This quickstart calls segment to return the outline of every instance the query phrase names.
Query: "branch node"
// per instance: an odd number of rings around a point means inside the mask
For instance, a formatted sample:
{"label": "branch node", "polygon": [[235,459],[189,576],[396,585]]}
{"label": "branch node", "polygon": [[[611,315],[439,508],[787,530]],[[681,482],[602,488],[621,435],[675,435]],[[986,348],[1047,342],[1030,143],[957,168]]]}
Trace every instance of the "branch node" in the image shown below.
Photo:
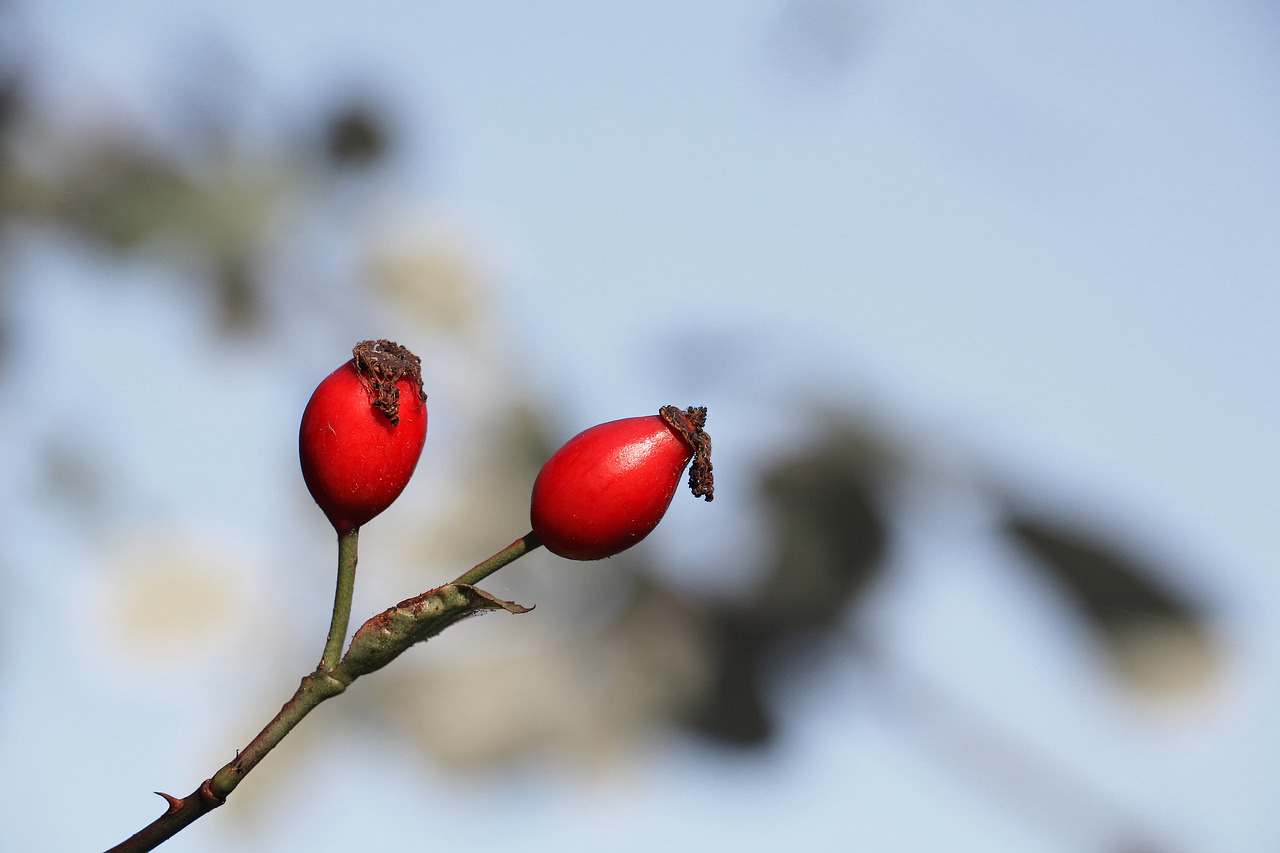
{"label": "branch node", "polygon": [[215,792],[213,788],[213,778],[204,780],[199,789],[200,795],[213,807],[222,806],[226,801],[226,797]]}

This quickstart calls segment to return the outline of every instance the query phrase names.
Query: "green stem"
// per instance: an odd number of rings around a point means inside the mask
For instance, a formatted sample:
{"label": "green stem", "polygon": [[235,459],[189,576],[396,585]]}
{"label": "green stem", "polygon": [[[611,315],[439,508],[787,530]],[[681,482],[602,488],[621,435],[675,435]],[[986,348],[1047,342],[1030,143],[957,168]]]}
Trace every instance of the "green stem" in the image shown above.
{"label": "green stem", "polygon": [[340,534],[338,540],[338,565],[334,604],[329,632],[318,672],[330,673],[340,660],[349,624],[353,596],[358,553],[359,527]]}
{"label": "green stem", "polygon": [[322,702],[344,691],[347,685],[327,674],[318,671],[304,677],[297,691],[275,716],[251,742],[213,776],[209,788],[214,797],[224,800],[250,771],[312,710]]}
{"label": "green stem", "polygon": [[507,547],[486,560],[478,564],[456,579],[453,583],[461,585],[474,585],[501,568],[540,546],[542,542],[534,533],[530,532]]}

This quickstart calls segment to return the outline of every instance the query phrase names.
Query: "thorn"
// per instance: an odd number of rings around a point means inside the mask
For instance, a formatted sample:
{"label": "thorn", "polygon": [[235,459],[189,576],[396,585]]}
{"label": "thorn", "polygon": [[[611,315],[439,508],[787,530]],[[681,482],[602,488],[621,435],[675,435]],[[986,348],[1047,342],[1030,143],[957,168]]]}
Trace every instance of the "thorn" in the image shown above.
{"label": "thorn", "polygon": [[184,805],[183,800],[172,796],[163,792],[157,791],[153,793],[165,799],[168,804],[168,808],[165,814],[170,814],[179,811]]}

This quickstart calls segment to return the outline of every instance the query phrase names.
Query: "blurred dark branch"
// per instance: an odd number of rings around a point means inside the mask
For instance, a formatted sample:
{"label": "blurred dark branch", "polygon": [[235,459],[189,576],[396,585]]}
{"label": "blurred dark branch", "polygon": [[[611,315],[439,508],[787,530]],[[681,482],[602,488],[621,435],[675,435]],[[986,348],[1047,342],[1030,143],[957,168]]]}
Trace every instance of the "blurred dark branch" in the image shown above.
{"label": "blurred dark branch", "polygon": [[[714,672],[703,697],[686,722],[716,742],[758,748],[770,742],[777,729],[774,688],[782,671],[832,665],[832,644],[847,650],[848,631],[859,634],[871,593],[886,579],[893,521],[895,479],[904,473],[887,447],[864,429],[850,423],[793,454],[776,460],[761,476],[762,504],[775,547],[756,593],[741,604],[707,605],[702,615]],[[863,676],[867,694],[888,720],[920,742],[924,750],[985,787],[1012,810],[1059,836],[1096,828],[1110,853],[1170,851],[1176,848],[1114,802],[1098,786],[1066,768],[884,651],[866,631],[849,655]],[[1207,631],[1195,601],[1170,587],[1154,568],[1087,533],[1068,531],[1059,521],[1011,512],[994,534],[1010,536],[1031,559],[1026,568],[1045,573],[1091,628],[1118,654],[1129,654],[1134,620],[1160,619],[1168,629]],[[1136,667],[1112,669],[1129,687],[1147,677]],[[1186,654],[1187,644],[1178,644],[1168,654]],[[1142,635],[1145,640],[1160,643],[1165,638]]]}
{"label": "blurred dark branch", "polygon": [[770,669],[778,665],[780,655],[837,628],[865,598],[883,573],[890,532],[878,492],[881,457],[863,435],[849,432],[831,437],[811,449],[777,461],[761,479],[761,491],[775,543],[767,572],[746,604],[711,606],[704,615],[714,676],[703,702],[690,712],[687,722],[709,738],[740,746],[761,746],[774,732],[773,714],[763,694]]}
{"label": "blurred dark branch", "polygon": [[1091,532],[1066,525],[1062,521],[1014,510],[1008,512],[1002,531],[1028,559],[1027,566],[1045,577],[1070,605],[1082,624],[1101,648],[1112,671],[1132,685],[1142,687],[1154,694],[1173,695],[1203,691],[1220,673],[1219,647],[1202,604],[1172,583],[1156,566]]}
{"label": "blurred dark branch", "polygon": [[[279,246],[277,212],[306,193],[313,193],[313,205],[342,194],[334,175],[364,179],[393,147],[387,119],[370,98],[347,100],[334,105],[300,136],[283,128],[278,142],[246,142],[233,125],[237,112],[215,102],[227,95],[216,85],[195,88],[168,122],[177,141],[165,141],[141,127],[69,126],[64,118],[46,116],[30,99],[29,79],[40,70],[34,66],[0,66],[0,240],[11,232],[9,222],[64,231],[113,254],[129,256],[157,247],[178,246],[204,275],[197,283],[212,295],[220,328],[233,334],[259,326],[270,283],[262,272]],[[191,276],[173,277],[174,282],[189,284]],[[218,78],[217,72],[204,68],[207,77]]]}
{"label": "blurred dark branch", "polygon": [[1106,632],[1116,622],[1133,615],[1198,623],[1202,617],[1198,607],[1190,598],[1173,589],[1154,568],[1104,542],[1096,535],[1068,528],[1060,522],[1014,511],[1006,520],[1004,530],[1071,599],[1084,617]]}

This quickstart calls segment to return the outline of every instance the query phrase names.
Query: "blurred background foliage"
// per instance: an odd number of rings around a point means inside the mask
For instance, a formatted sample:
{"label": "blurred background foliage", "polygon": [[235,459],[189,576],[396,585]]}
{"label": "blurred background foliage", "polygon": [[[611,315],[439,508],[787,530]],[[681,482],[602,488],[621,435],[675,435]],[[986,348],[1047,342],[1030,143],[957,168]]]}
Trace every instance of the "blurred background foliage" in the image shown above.
{"label": "blurred background foliage", "polygon": [[[472,775],[549,760],[601,773],[674,732],[730,750],[767,751],[777,743],[797,694],[838,668],[855,670],[861,690],[886,702],[904,733],[942,718],[920,747],[965,778],[985,779],[996,803],[1015,812],[1108,810],[1099,796],[1061,797],[1045,779],[1088,791],[1090,783],[1057,766],[895,661],[877,639],[876,602],[899,581],[903,530],[929,521],[919,507],[960,489],[992,546],[1012,554],[1025,579],[1052,600],[1058,629],[1094,656],[1098,674],[1153,707],[1213,692],[1225,662],[1208,605],[1142,548],[1020,498],[988,470],[957,486],[870,412],[810,404],[805,428],[784,451],[724,476],[722,487],[751,493],[749,526],[760,539],[747,565],[708,565],[691,524],[677,551],[637,548],[601,567],[559,564],[544,555],[504,571],[500,594],[539,608],[528,617],[463,625],[326,708],[298,736],[315,740],[349,728],[414,747],[429,765]],[[11,36],[0,72],[0,253],[3,401],[8,413],[33,402],[22,376],[58,374],[58,394],[79,376],[62,340],[31,340],[14,293],[39,288],[30,258],[53,245],[92,271],[79,288],[135,288],[139,268],[151,290],[170,290],[198,309],[205,330],[189,355],[154,351],[156,341],[182,335],[145,327],[105,330],[99,344],[137,349],[124,360],[144,376],[126,391],[104,390],[106,405],[131,406],[155,369],[154,405],[162,412],[175,379],[197,386],[225,358],[244,374],[256,363],[293,385],[277,397],[296,404],[344,351],[328,345],[384,321],[431,366],[433,417],[428,486],[406,495],[399,523],[370,527],[360,603],[370,612],[456,573],[524,531],[528,488],[543,458],[582,424],[568,423],[522,374],[509,316],[498,307],[501,284],[482,247],[437,218],[384,214],[391,187],[384,167],[402,152],[395,111],[373,93],[317,97],[323,109],[281,109],[278,127],[248,133],[217,87],[175,90],[174,105],[148,117],[109,107],[93,115],[65,114],[41,99],[39,55]],[[328,559],[319,545],[293,555],[268,545],[239,569],[216,531],[164,524],[167,497],[132,503],[119,497],[156,486],[136,481],[109,434],[9,427],[6,442],[35,441],[29,480],[8,472],[5,491],[26,488],[59,525],[88,536],[106,612],[105,645],[160,681],[182,668],[217,667],[218,647],[255,666],[222,729],[206,733],[216,757],[264,721],[318,643],[327,590],[301,593],[302,579],[265,581],[254,573]],[[846,65],[862,31],[842,4],[795,3],[774,37],[812,86]],[[258,772],[274,778],[237,797],[241,819],[267,811],[300,765],[297,751],[274,755]],[[1168,849],[1156,831],[1124,820],[1108,850]],[[311,510],[297,487],[267,525],[296,524]],[[678,582],[684,573],[733,579],[718,589]],[[215,458],[224,450],[190,439],[183,453]],[[0,613],[12,625],[22,602],[9,598]],[[958,749],[976,738],[995,741],[990,750]],[[302,349],[301,367],[279,367]],[[215,766],[190,765],[192,780]],[[179,371],[156,360],[187,360]],[[11,4],[6,27],[21,24]],[[87,765],[61,773],[94,775]]]}

